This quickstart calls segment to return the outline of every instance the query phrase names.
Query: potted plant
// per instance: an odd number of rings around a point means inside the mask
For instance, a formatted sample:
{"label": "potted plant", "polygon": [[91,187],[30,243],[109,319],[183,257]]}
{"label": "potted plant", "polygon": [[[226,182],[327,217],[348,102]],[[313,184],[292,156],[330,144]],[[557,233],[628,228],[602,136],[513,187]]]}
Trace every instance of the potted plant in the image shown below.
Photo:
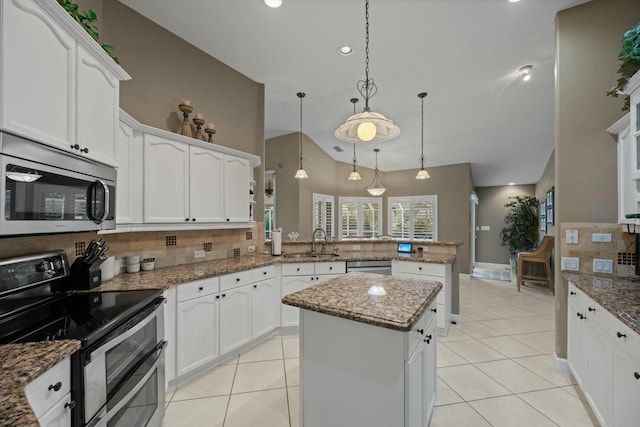
{"label": "potted plant", "polygon": [[[616,85],[606,92],[608,96],[617,97],[622,94],[630,78],[640,70],[640,24],[624,33],[621,49],[618,59],[622,62],[617,70],[619,77]],[[623,106],[622,111],[629,111],[630,107],[630,101],[628,95]]]}
{"label": "potted plant", "polygon": [[511,196],[504,206],[510,209],[503,221],[507,224],[500,232],[501,246],[506,246],[511,254],[510,260],[512,269],[515,273],[515,267],[517,263],[517,253],[523,251],[531,249],[537,241],[537,226],[538,222],[537,209],[539,205],[539,201],[535,197],[526,195],[524,196]]}

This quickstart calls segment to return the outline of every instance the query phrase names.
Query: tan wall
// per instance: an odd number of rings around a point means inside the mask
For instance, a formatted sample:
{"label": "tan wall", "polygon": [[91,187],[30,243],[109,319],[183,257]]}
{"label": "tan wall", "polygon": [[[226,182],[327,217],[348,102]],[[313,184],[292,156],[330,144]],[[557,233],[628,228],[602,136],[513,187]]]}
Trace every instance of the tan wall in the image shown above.
{"label": "tan wall", "polygon": [[[605,92],[616,82],[619,63],[617,58],[623,33],[640,22],[640,3],[636,0],[594,0],[582,5],[560,12],[556,18],[556,113],[555,170],[556,183],[555,216],[560,225],[566,222],[612,223],[617,221],[616,146],[606,129],[623,115],[620,109],[623,101],[605,96]],[[567,283],[562,278],[560,269],[556,268],[555,276],[556,290],[556,355],[564,359],[567,354]],[[560,265],[561,251],[556,251],[555,264]]]}
{"label": "tan wall", "polygon": [[[546,201],[546,193],[555,187],[555,150],[551,155],[540,179],[535,186],[535,195],[540,202]],[[547,227],[546,232],[539,229],[539,240],[541,240],[545,235],[556,236],[555,230],[557,222],[554,217],[554,223],[552,224],[547,223]],[[554,215],[555,213],[555,206],[554,208]]]}
{"label": "tan wall", "polygon": [[479,200],[476,210],[477,215],[476,224],[477,227],[488,226],[490,230],[476,230],[476,262],[503,264],[509,265],[509,250],[501,245],[500,232],[505,227],[504,218],[509,210],[504,205],[509,201],[509,197],[526,195],[535,196],[535,189],[534,185],[522,185],[518,186],[506,186],[476,187],[475,190]]}
{"label": "tan wall", "polygon": [[[296,180],[294,176],[298,160],[298,134],[294,133],[276,138],[269,139],[266,143],[265,168],[276,170],[277,176],[276,201],[276,227],[282,227],[285,236],[292,231],[300,232],[300,239],[310,239],[312,230],[312,193],[334,195],[337,204],[339,196],[356,196],[367,197],[366,187],[373,181],[374,170],[359,166],[358,170],[362,177],[362,181],[348,181],[347,177],[352,169],[352,165],[334,160],[304,134],[303,139],[304,167],[310,178],[305,180]],[[469,198],[472,190],[470,164],[460,164],[429,168],[431,179],[424,181],[415,180],[416,170],[411,170],[392,172],[381,172],[380,177],[387,190],[383,196],[383,234],[387,234],[387,197],[419,195],[438,195],[438,240],[459,241],[464,243],[458,250],[460,271],[468,274],[469,258],[469,243],[470,205]]]}

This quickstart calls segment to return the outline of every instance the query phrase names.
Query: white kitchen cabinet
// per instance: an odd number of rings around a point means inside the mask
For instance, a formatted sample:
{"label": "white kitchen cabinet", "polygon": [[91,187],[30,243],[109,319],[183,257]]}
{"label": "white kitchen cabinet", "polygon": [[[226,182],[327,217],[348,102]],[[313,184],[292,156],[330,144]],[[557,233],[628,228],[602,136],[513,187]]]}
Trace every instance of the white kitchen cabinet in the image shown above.
{"label": "white kitchen cabinet", "polygon": [[38,421],[41,426],[62,426],[69,427],[71,424],[71,409],[72,403],[70,391],[71,385],[71,380],[70,359],[66,358],[54,366],[37,378],[25,386],[25,393],[31,407]]}
{"label": "white kitchen cabinet", "polygon": [[247,285],[220,292],[220,350],[223,355],[251,341],[252,337],[251,305],[252,289],[251,285]]}
{"label": "white kitchen cabinet", "polygon": [[640,409],[637,404],[640,400],[640,336],[603,308],[570,282],[569,286],[568,317],[568,360],[570,369],[601,425],[612,426],[624,426],[633,425],[640,417]]}
{"label": "white kitchen cabinet", "polygon": [[163,295],[165,299],[164,312],[164,338],[167,343],[165,350],[165,389],[169,390],[173,387],[171,385],[176,376],[177,337],[176,336],[177,312],[176,314],[177,306],[176,287],[172,287],[164,291]]}
{"label": "white kitchen cabinet", "polygon": [[177,287],[177,321],[176,325],[177,347],[177,376],[184,375],[215,360],[220,355],[218,330],[219,320],[219,280],[217,277],[188,283]]}
{"label": "white kitchen cabinet", "polygon": [[[430,321],[426,321],[427,325],[423,339],[425,347],[424,356],[424,365],[425,367],[423,400],[424,404],[424,420],[422,425],[426,426],[428,425],[434,410],[436,402],[437,394],[437,322],[436,317],[432,317]],[[427,309],[432,313],[436,307],[433,305]]]}
{"label": "white kitchen cabinet", "polygon": [[[321,283],[346,273],[346,263],[343,261],[329,261],[331,262],[288,263],[282,264],[281,297],[306,288],[313,285]],[[294,327],[299,325],[299,309],[285,304],[281,304],[281,327]]]}
{"label": "white kitchen cabinet", "polygon": [[404,261],[393,260],[392,265],[392,274],[397,277],[441,282],[443,286],[437,298],[437,320],[438,334],[441,336],[446,336],[451,323],[452,301],[452,273],[451,264],[444,264]]}
{"label": "white kitchen cabinet", "polygon": [[189,192],[189,215],[193,221],[214,223],[225,221],[225,216],[223,199],[224,191],[223,184],[225,181],[225,175],[224,164],[225,154],[195,146],[191,146],[190,149],[189,159],[190,163],[189,167],[190,171]]}
{"label": "white kitchen cabinet", "polygon": [[0,80],[0,127],[13,133],[115,166],[114,144],[118,113],[119,81],[131,78],[56,2],[45,0],[9,0],[0,2]]}
{"label": "white kitchen cabinet", "polygon": [[275,278],[271,278],[251,284],[252,292],[252,311],[251,315],[252,323],[252,338],[257,338],[275,329],[276,325],[276,299],[278,295]]}
{"label": "white kitchen cabinet", "polygon": [[136,121],[124,111],[120,111],[120,119],[116,135],[116,143],[115,147],[116,161],[118,165],[117,178],[116,209],[116,231],[130,231],[131,224],[138,224],[143,222],[142,212],[143,208],[142,193],[143,171],[141,166],[143,162],[143,147],[142,134],[135,127]]}
{"label": "white kitchen cabinet", "polygon": [[226,154],[224,161],[224,204],[225,220],[228,222],[250,222],[250,196],[249,192],[250,188],[249,184],[252,179],[250,162],[246,159]]}

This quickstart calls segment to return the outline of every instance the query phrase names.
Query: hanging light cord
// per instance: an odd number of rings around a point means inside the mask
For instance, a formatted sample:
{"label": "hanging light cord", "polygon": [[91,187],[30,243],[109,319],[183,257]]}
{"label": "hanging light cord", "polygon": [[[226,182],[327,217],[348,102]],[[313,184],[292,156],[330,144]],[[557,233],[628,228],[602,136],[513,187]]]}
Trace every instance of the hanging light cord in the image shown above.
{"label": "hanging light cord", "polygon": [[299,97],[300,101],[299,109],[300,111],[300,125],[299,130],[300,128],[299,135],[299,159],[300,169],[302,169],[303,158],[302,151],[302,99],[305,95],[305,94],[301,92],[296,95]]}
{"label": "hanging light cord", "polygon": [[[353,143],[353,170],[355,173],[356,169],[357,160],[356,155],[356,145],[357,144]],[[349,100],[353,103],[353,113],[355,116],[356,112],[356,104],[358,101],[358,99],[357,98],[353,98]]]}
{"label": "hanging light cord", "polygon": [[421,98],[421,154],[420,159],[421,165],[421,169],[424,169],[424,162],[425,158],[424,153],[424,99],[427,95],[426,91],[421,93],[417,95]]}
{"label": "hanging light cord", "polygon": [[366,1],[365,12],[366,25],[365,28],[366,32],[365,43],[365,53],[366,57],[365,66],[365,80],[360,80],[357,84],[357,88],[360,94],[364,97],[365,101],[365,111],[370,111],[368,103],[370,98],[371,98],[375,95],[377,91],[377,87],[374,82],[373,78],[369,79],[369,0]]}

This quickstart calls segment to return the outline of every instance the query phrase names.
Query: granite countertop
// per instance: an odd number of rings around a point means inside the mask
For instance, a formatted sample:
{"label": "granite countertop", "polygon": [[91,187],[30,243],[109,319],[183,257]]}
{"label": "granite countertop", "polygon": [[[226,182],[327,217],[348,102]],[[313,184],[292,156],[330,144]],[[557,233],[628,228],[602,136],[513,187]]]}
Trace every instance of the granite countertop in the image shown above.
{"label": "granite countertop", "polygon": [[395,259],[406,261],[445,264],[451,264],[456,258],[455,254],[421,253],[413,254],[409,257],[401,257],[394,251],[373,251],[361,252],[344,252],[333,258],[287,258],[283,256],[273,256],[265,254],[258,254],[250,256],[243,256],[161,268],[151,271],[142,271],[138,273],[122,273],[109,281],[103,282],[101,286],[91,290],[94,291],[121,291],[147,289],[160,289],[165,290],[176,285],[206,278],[262,267],[276,263],[338,262],[370,260],[388,260]]}
{"label": "granite countertop", "polygon": [[29,383],[80,348],[80,341],[74,340],[53,341],[19,344],[8,344],[0,346],[0,389],[3,393],[0,397],[0,426],[38,426],[37,420],[26,397],[24,387]]}
{"label": "granite countertop", "polygon": [[[401,279],[389,276],[366,273],[350,273],[293,293],[286,296],[282,299],[283,303],[301,308],[390,329],[401,331],[409,331],[435,299],[442,286],[441,282],[429,282],[421,280],[407,279]],[[386,291],[387,295],[377,296],[369,295],[367,292],[372,285],[382,286]]]}
{"label": "granite countertop", "polygon": [[617,277],[607,277],[590,274],[571,273],[563,272],[563,277],[574,284],[588,296],[604,308],[637,333],[640,334],[640,283],[623,278]]}

